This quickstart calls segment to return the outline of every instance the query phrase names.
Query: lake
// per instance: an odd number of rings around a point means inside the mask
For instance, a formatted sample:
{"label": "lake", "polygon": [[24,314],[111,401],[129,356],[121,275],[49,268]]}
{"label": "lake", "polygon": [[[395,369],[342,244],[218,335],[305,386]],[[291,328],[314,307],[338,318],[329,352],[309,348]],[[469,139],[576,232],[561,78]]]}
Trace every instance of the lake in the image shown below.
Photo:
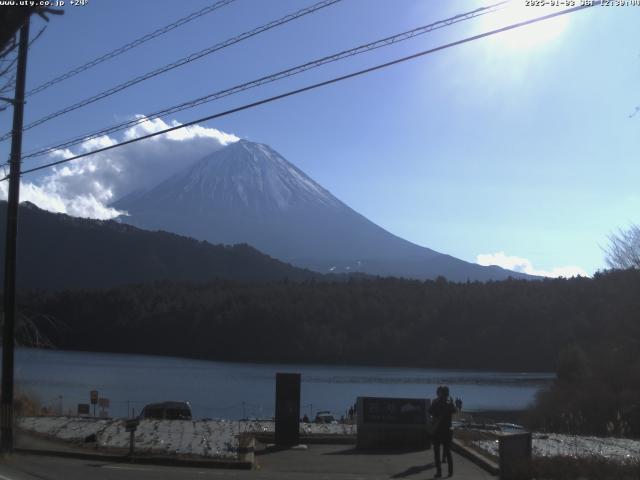
{"label": "lake", "polygon": [[155,356],[80,352],[18,348],[16,352],[16,382],[18,390],[31,394],[44,405],[65,413],[76,411],[78,403],[89,403],[89,391],[97,390],[100,396],[110,400],[109,416],[125,416],[133,411],[139,413],[144,404],[168,400],[188,400],[192,406],[194,418],[220,418],[237,419],[245,417],[267,418],[273,416],[275,403],[275,372],[302,373],[301,395],[302,413],[313,417],[318,410],[329,410],[339,415],[345,412],[358,396],[433,398],[438,385],[449,385],[452,397],[462,397],[465,410],[514,410],[523,408],[532,402],[537,391],[550,383],[555,376],[549,373],[516,373],[449,370],[439,369],[260,364],[219,362]]}

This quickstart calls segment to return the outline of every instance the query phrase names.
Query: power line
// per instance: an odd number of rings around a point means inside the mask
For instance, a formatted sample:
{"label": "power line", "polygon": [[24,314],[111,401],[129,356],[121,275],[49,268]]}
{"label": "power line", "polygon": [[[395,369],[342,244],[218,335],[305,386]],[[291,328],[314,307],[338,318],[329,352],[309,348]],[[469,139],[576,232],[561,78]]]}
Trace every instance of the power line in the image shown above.
{"label": "power line", "polygon": [[27,92],[26,96],[30,96],[40,92],[62,81],[66,80],[103,62],[122,54],[170,31],[196,19],[214,11],[235,1],[236,0],[220,0],[214,4],[201,9],[177,20],[167,25],[109,52],[69,71],[42,84],[34,88]]}
{"label": "power line", "polygon": [[[592,4],[585,4],[516,23],[429,49],[374,66],[307,86],[218,113],[207,116],[179,125],[133,139],[57,161],[49,163],[23,171],[23,174],[30,173],[110,150],[168,133],[200,123],[225,116],[305,92],[379,70],[430,54],[514,29],[599,5],[597,1]],[[5,181],[9,177],[3,177],[0,181]]]}
{"label": "power line", "polygon": [[[284,24],[339,2],[343,0],[323,0],[313,5],[303,9],[231,38],[195,53],[193,53],[174,62],[132,79],[58,111],[45,116],[24,126],[23,131],[29,130],[50,120],[62,115],[83,107],[114,94],[139,83],[199,59],[207,55]],[[10,138],[12,132],[8,132],[0,136],[0,142]]]}
{"label": "power line", "polygon": [[122,130],[146,121],[188,109],[270,83],[337,61],[413,38],[444,27],[493,12],[513,0],[506,0],[497,3],[413,29],[327,56],[247,82],[191,100],[153,113],[94,132],[73,138],[61,143],[24,154],[23,159],[35,157],[57,150],[77,145],[85,141]]}

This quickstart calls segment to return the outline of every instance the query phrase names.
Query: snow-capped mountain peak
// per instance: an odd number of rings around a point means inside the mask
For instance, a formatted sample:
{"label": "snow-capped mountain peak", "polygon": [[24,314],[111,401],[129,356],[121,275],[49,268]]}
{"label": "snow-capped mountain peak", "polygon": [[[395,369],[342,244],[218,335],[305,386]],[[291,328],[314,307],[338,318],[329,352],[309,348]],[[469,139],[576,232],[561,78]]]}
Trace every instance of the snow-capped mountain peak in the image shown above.
{"label": "snow-capped mountain peak", "polygon": [[241,140],[221,150],[216,152],[198,162],[180,176],[167,182],[180,185],[182,192],[172,191],[180,198],[184,200],[197,197],[202,201],[213,202],[217,208],[224,207],[229,208],[244,207],[260,212],[277,210],[284,211],[318,205],[341,208],[341,202],[275,151],[266,145]]}

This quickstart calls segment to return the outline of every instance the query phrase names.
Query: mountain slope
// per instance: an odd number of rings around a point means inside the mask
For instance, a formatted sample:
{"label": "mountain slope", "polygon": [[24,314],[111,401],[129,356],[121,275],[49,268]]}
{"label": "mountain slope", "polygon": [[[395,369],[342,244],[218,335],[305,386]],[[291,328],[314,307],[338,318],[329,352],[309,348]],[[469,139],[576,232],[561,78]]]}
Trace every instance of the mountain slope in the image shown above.
{"label": "mountain slope", "polygon": [[[17,283],[19,288],[38,288],[49,289],[102,287],[166,279],[201,282],[218,278],[245,281],[261,281],[302,280],[321,277],[316,273],[296,268],[264,255],[248,245],[222,246],[207,243],[165,232],[150,232],[116,222],[84,219],[46,212],[29,203],[22,203],[19,212],[19,223]],[[4,245],[7,202],[0,202],[0,234]],[[0,251],[0,261],[4,266],[4,247]]]}
{"label": "mountain slope", "polygon": [[195,238],[223,244],[248,243],[268,254],[285,261],[321,272],[360,271],[366,273],[424,279],[442,276],[455,281],[504,279],[510,276],[523,278],[528,276],[496,267],[484,267],[463,261],[414,244],[392,234],[367,219],[347,206],[268,146],[242,140],[208,156],[146,192],[138,192],[114,203],[114,207],[129,213],[120,220],[142,228],[167,230]]}

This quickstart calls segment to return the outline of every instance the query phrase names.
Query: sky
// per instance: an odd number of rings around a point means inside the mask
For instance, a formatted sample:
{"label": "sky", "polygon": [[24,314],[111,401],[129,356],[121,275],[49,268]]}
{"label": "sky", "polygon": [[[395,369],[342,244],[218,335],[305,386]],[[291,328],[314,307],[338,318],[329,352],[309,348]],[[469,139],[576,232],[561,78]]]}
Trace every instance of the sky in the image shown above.
{"label": "sky", "polygon": [[[640,45],[637,41],[640,7],[595,7],[430,54],[386,69],[196,125],[174,133],[23,177],[21,197],[50,210],[105,219],[119,214],[108,205],[123,195],[151,186],[211,152],[241,138],[266,143],[355,210],[397,236],[464,260],[550,276],[588,274],[606,268],[603,251],[609,235],[640,220],[639,115],[633,115],[640,102]],[[491,4],[472,0],[345,0],[241,42],[24,132],[24,153],[350,48]],[[239,0],[26,99],[25,124],[178,59],[313,4],[313,0]],[[32,38],[47,25],[28,53],[27,90],[214,2],[197,0],[179,2],[90,0],[83,6],[64,5],[64,15],[52,17],[49,24],[34,16],[31,27]],[[24,169],[182,123],[477,34],[517,21],[550,13],[554,8],[526,7],[523,0],[515,0],[504,9],[207,104],[39,158],[24,159]],[[0,134],[10,130],[12,109],[0,113]],[[8,157],[9,143],[0,142],[0,155]],[[0,183],[0,192],[6,196],[6,182]]]}

